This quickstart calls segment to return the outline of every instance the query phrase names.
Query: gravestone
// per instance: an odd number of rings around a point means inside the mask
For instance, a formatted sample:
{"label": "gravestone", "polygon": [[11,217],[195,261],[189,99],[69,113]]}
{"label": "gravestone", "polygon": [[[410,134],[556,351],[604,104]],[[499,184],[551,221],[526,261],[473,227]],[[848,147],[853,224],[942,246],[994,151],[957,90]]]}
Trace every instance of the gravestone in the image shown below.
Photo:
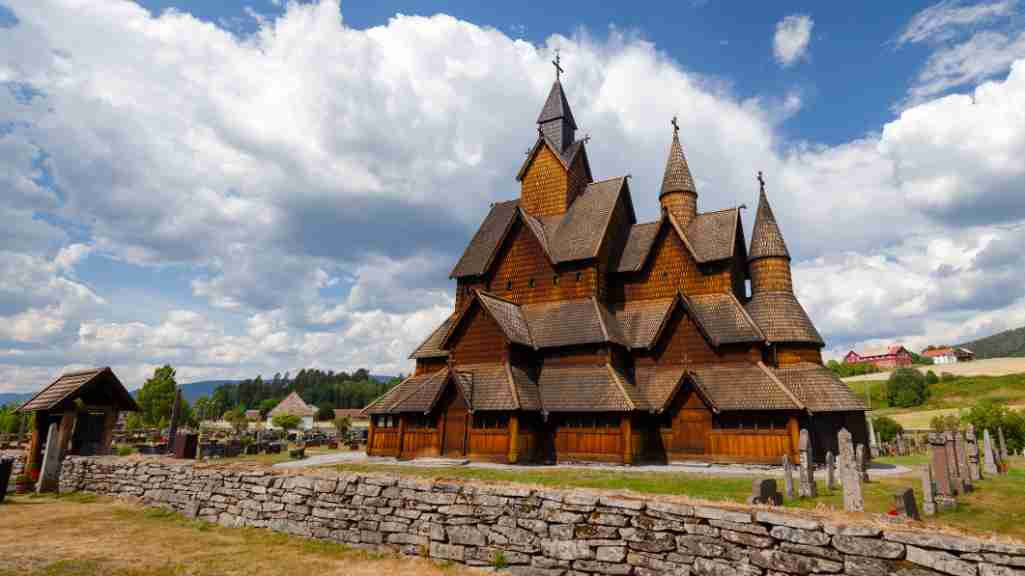
{"label": "gravestone", "polygon": [[793,467],[788,455],[783,455],[782,460],[784,475],[785,494],[788,499],[794,499]]}
{"label": "gravestone", "polygon": [[782,505],[783,499],[783,495],[777,490],[777,484],[775,479],[757,479],[753,481],[751,496],[747,500],[747,504],[757,504],[777,506]]}
{"label": "gravestone", "polygon": [[1006,442],[1002,427],[998,427],[998,432],[997,432],[999,443],[999,454],[1001,462],[1003,462],[1007,460],[1009,454],[1008,453]]}
{"label": "gravestone", "polygon": [[927,516],[933,516],[936,512],[936,508],[932,476],[932,468],[930,463],[923,467],[922,474],[923,506],[923,513]]}
{"label": "gravestone", "polygon": [[814,464],[812,461],[812,454],[809,434],[806,428],[800,431],[799,442],[800,463],[799,474],[799,487],[798,485],[799,496],[803,498],[815,498],[817,495],[817,488],[814,476]]}
{"label": "gravestone", "polygon": [[903,436],[901,432],[898,432],[896,436],[896,447],[897,455],[902,456],[906,455],[905,449],[905,445]]}
{"label": "gravestone", "polygon": [[826,463],[827,485],[828,490],[833,491],[836,486],[835,469],[836,465],[835,461],[835,457],[831,450],[826,453]]}
{"label": "gravestone", "polygon": [[898,516],[901,516],[916,520],[920,520],[921,518],[918,511],[914,493],[912,488],[907,488],[897,492],[894,496],[894,507]]}
{"label": "gravestone", "polygon": [[989,430],[985,429],[983,435],[984,439],[983,446],[984,468],[986,474],[993,475],[997,475],[998,472],[996,464],[995,454]]}
{"label": "gravestone", "polygon": [[866,483],[869,482],[867,461],[865,455],[864,445],[858,444],[856,447],[855,452],[857,468],[861,475],[862,481]]}
{"label": "gravestone", "polygon": [[168,441],[169,453],[175,454],[175,447],[177,440],[177,433],[179,424],[182,400],[182,392],[180,387],[176,387],[174,400],[172,406],[171,417],[168,435]]}
{"label": "gravestone", "polygon": [[972,481],[977,481],[981,480],[981,469],[979,457],[979,450],[978,441],[974,425],[968,424],[966,431],[966,448],[969,473]]}
{"label": "gravestone", "polygon": [[838,433],[838,438],[840,457],[840,470],[844,501],[844,510],[851,512],[864,512],[864,504],[861,487],[861,473],[857,469],[851,433],[843,427]]}
{"label": "gravestone", "polygon": [[946,445],[944,434],[940,433],[929,433],[928,439],[932,452],[932,469],[936,486],[936,491],[937,495],[948,496],[954,495],[947,456]]}
{"label": "gravestone", "polygon": [[37,492],[41,493],[45,492],[56,491],[59,480],[62,457],[59,437],[59,426],[57,422],[50,424],[47,435],[45,447],[43,455],[42,466],[37,486]]}
{"label": "gravestone", "polygon": [[944,448],[946,452],[946,459],[949,470],[951,485],[953,491],[952,495],[960,494],[962,491],[962,487],[958,469],[955,447],[955,436],[953,432],[949,431],[942,434],[944,441]]}
{"label": "gravestone", "polygon": [[866,417],[869,440],[870,454],[873,458],[879,457],[879,446],[874,428],[872,418]]}
{"label": "gravestone", "polygon": [[967,493],[973,490],[970,472],[968,466],[966,444],[964,436],[961,432],[955,432],[955,454],[957,459],[957,463],[962,492]]}

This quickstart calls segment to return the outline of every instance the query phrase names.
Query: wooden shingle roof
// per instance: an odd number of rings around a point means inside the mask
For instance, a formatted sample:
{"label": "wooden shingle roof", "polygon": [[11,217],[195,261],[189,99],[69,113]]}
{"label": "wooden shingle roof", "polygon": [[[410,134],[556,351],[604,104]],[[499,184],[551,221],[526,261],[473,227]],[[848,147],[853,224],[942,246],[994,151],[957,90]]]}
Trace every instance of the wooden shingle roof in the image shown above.
{"label": "wooden shingle roof", "polygon": [[477,291],[477,295],[480,302],[497,322],[509,341],[528,346],[533,346],[534,344],[526,318],[520,306],[512,302],[483,291]]}
{"label": "wooden shingle roof", "polygon": [[753,260],[768,257],[783,257],[789,260],[790,256],[763,187],[760,193],[759,202],[752,232],[752,239],[748,259]]}
{"label": "wooden shingle roof", "polygon": [[742,235],[742,229],[740,225],[740,208],[730,208],[718,211],[697,214],[688,226],[685,233],[698,263],[706,263],[725,259],[733,257],[736,245],[735,238],[739,230]]}
{"label": "wooden shingle roof", "polygon": [[612,342],[626,345],[625,339],[614,316],[603,305],[593,298],[580,299],[528,304],[521,307],[529,325],[535,348],[547,348],[573,345]]}
{"label": "wooden shingle roof", "polygon": [[725,344],[747,342],[760,342],[766,339],[754,321],[744,309],[732,292],[708,294],[694,295],[683,297],[689,311],[714,346]]}
{"label": "wooden shingle roof", "polygon": [[448,352],[442,348],[442,344],[458,314],[454,312],[443,321],[413,352],[409,357],[410,359],[448,357]]}
{"label": "wooden shingle roof", "polygon": [[696,188],[677,133],[674,130],[674,134],[668,158],[667,160],[660,192],[660,196],[670,192],[679,191],[683,191],[696,192]]}
{"label": "wooden shingle roof", "polygon": [[797,397],[776,378],[769,369],[760,362],[756,364],[745,363],[704,365],[692,367],[690,371],[691,378],[704,399],[710,403],[712,409],[718,412],[729,411],[774,410],[802,410],[804,407]]}
{"label": "wooden shingle roof", "polygon": [[802,401],[811,412],[861,411],[868,409],[863,399],[858,396],[829,369],[818,364],[803,362],[790,366],[774,369],[775,375]]}
{"label": "wooden shingle roof", "polygon": [[516,217],[518,206],[518,200],[495,203],[491,209],[450,274],[450,278],[481,275],[486,272],[494,256]]}
{"label": "wooden shingle roof", "polygon": [[609,364],[592,366],[566,365],[554,365],[542,367],[538,381],[543,409],[548,412],[575,412],[628,411],[647,408],[634,385],[626,380],[625,376]]}
{"label": "wooden shingle roof", "polygon": [[647,349],[653,347],[666,324],[674,306],[678,301],[677,297],[663,299],[645,300],[627,302],[615,311],[615,318],[624,336],[624,341],[629,348],[638,349]]}
{"label": "wooden shingle roof", "polygon": [[793,293],[784,291],[756,292],[744,308],[758,326],[768,342],[801,342],[824,345],[824,341]]}
{"label": "wooden shingle roof", "polygon": [[687,375],[688,371],[685,366],[675,365],[666,366],[647,366],[635,368],[635,384],[639,394],[648,409],[657,412],[664,410],[672,399]]}
{"label": "wooden shingle roof", "polygon": [[557,119],[562,118],[575,129],[577,127],[560,81],[556,80],[553,84],[545,103],[536,122],[539,124]]}
{"label": "wooden shingle roof", "polygon": [[61,408],[76,398],[82,398],[88,403],[111,403],[123,411],[138,411],[139,407],[130,394],[109,367],[77,371],[64,373],[22,405],[17,411],[25,413]]}
{"label": "wooden shingle roof", "polygon": [[658,221],[636,224],[631,227],[616,269],[617,272],[630,272],[639,271],[643,266],[652,247],[662,222]]}

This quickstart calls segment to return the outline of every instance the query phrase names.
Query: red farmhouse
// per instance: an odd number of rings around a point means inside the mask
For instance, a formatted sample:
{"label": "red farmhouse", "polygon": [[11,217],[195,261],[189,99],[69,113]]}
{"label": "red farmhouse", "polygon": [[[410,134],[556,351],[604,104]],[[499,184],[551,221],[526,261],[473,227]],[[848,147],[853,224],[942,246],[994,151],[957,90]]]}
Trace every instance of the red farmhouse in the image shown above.
{"label": "red farmhouse", "polygon": [[881,369],[894,369],[909,366],[913,363],[913,354],[901,345],[892,345],[884,352],[877,352],[860,355],[856,352],[852,350],[844,357],[844,364],[866,363],[872,364]]}

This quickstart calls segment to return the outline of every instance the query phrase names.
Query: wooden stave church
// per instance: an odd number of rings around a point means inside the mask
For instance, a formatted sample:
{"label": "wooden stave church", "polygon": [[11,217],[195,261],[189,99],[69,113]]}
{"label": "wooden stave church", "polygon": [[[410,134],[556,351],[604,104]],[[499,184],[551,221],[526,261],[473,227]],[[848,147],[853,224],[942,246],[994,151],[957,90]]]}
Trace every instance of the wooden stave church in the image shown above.
{"label": "wooden stave church", "polygon": [[367,450],[370,456],[453,457],[505,463],[587,461],[624,463],[694,460],[778,463],[784,454],[796,462],[799,429],[808,428],[816,461],[823,461],[828,450],[837,453],[836,431],[846,426],[857,443],[867,443],[865,404],[822,364],[823,340],[793,293],[789,254],[762,185],[749,251],[745,242],[739,207],[707,213],[697,212],[698,195],[675,125],[659,197],[662,212],[656,222],[636,223],[627,176],[593,182],[584,140],[575,139],[576,125],[558,75],[537,121],[538,137],[519,171],[520,199],[494,204],[449,277],[457,280],[455,311],[411,354],[416,372],[363,410],[371,418]]}

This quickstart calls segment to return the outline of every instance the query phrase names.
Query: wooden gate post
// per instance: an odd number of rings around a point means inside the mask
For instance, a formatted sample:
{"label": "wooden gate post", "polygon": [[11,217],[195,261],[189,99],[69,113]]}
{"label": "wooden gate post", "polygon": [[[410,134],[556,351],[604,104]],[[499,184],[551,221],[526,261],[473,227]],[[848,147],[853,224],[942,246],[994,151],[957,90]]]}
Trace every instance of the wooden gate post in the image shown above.
{"label": "wooden gate post", "polygon": [[104,419],[100,450],[100,454],[111,454],[112,448],[114,429],[118,418],[118,410],[113,407],[106,407],[104,410]]}

